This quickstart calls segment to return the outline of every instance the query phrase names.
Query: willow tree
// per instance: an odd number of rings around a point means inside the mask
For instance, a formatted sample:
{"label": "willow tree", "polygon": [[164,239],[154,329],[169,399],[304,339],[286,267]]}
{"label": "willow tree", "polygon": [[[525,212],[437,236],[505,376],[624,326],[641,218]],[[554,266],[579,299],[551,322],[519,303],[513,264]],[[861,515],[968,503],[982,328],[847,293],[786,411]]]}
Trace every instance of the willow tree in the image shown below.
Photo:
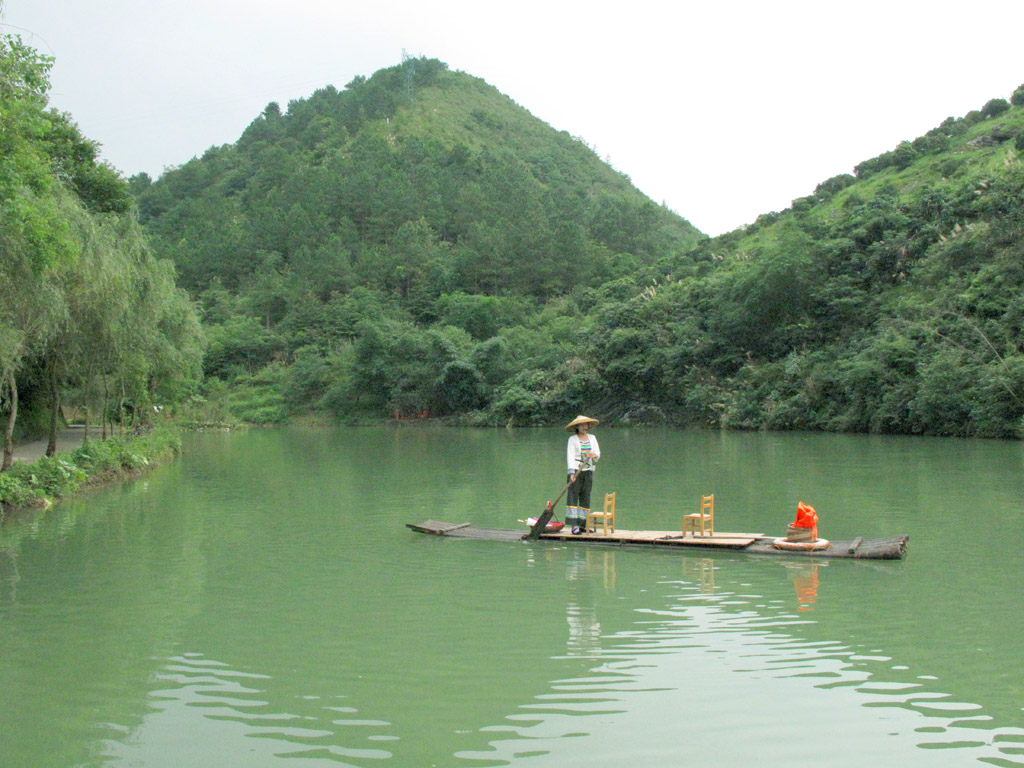
{"label": "willow tree", "polygon": [[59,182],[53,174],[42,138],[50,126],[45,114],[51,60],[23,44],[18,36],[0,36],[0,382],[8,417],[4,430],[3,470],[11,465],[13,454],[13,436],[18,406],[17,374],[28,356],[46,345],[62,315],[63,307],[53,279],[53,269],[63,260],[71,258],[73,249],[57,198]]}
{"label": "willow tree", "polygon": [[175,272],[171,261],[155,258],[134,216],[121,216],[104,220],[106,236],[111,239],[109,250],[116,309],[111,309],[109,300],[95,305],[94,311],[104,313],[102,333],[83,334],[83,349],[93,356],[93,369],[104,384],[105,400],[112,388],[118,399],[118,412],[123,414],[126,402],[131,401],[133,415],[159,401],[176,403],[201,379],[203,339],[197,315],[187,294],[177,287]]}
{"label": "willow tree", "polygon": [[55,450],[62,389],[80,387],[85,392],[97,377],[116,384],[122,397],[132,397],[138,407],[167,392],[179,394],[200,376],[201,336],[193,306],[175,284],[173,265],[154,257],[136,219],[127,184],[113,168],[97,159],[97,145],[83,137],[68,115],[46,110],[50,59],[23,45],[17,36],[0,36],[0,398],[5,413],[3,470],[9,467],[13,458],[13,438],[18,412],[18,380],[26,370],[45,371],[51,403],[50,454]]}
{"label": "willow tree", "polygon": [[112,392],[117,398],[119,412],[130,399],[135,413],[159,400],[176,402],[201,375],[202,335],[191,301],[176,285],[172,263],[155,258],[133,214],[108,213],[100,216],[90,213],[76,200],[66,211],[77,256],[55,269],[56,285],[66,309],[42,356],[51,398],[50,455],[55,449],[62,388],[73,390],[87,407],[98,399],[91,396],[101,383],[103,392],[99,413],[108,414]]}
{"label": "willow tree", "polygon": [[120,262],[116,235],[104,219],[90,216],[81,204],[69,200],[65,211],[71,230],[71,236],[77,247],[77,258],[63,263],[55,272],[57,285],[67,310],[42,355],[51,402],[48,455],[54,455],[60,418],[61,392],[64,387],[75,386],[86,392],[96,373],[107,365],[113,356],[110,350],[115,346],[111,333],[126,310],[129,282],[127,271]]}

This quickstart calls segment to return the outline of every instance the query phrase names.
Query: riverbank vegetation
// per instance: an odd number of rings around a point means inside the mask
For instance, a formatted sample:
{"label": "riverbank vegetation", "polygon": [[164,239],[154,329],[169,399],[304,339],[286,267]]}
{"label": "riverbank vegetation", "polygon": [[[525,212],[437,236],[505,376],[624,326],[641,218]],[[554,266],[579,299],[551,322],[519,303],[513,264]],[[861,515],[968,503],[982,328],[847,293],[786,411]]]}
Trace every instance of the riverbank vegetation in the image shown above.
{"label": "riverbank vegetation", "polygon": [[[55,452],[57,430],[62,424],[62,403],[69,400],[104,419],[138,424],[140,413],[160,403],[176,403],[186,396],[201,377],[202,334],[190,297],[177,286],[173,263],[155,256],[140,226],[129,186],[116,170],[98,159],[98,144],[83,137],[69,115],[47,108],[51,60],[22,43],[18,36],[0,36],[0,409],[3,415],[3,471],[12,468],[14,441],[20,437],[50,432],[50,456]],[[57,477],[60,467],[42,473]]]}
{"label": "riverbank vegetation", "polygon": [[181,431],[172,424],[165,423],[121,435],[111,435],[103,439],[91,438],[76,449],[51,456],[45,456],[33,462],[16,462],[6,471],[0,474],[0,511],[49,506],[53,502],[70,496],[87,487],[134,475],[174,457],[181,451]]}
{"label": "riverbank vegetation", "polygon": [[713,239],[701,236],[684,220],[646,200],[581,141],[549,128],[480,80],[420,58],[291,103],[286,112],[271,103],[234,145],[218,147],[157,180],[137,176],[131,181],[157,252],[174,260],[203,311],[210,342],[204,365],[210,394],[228,411],[253,422],[276,422],[307,413],[348,420],[434,416],[471,424],[546,424],[585,410],[617,422],[973,436],[1019,436],[1024,406],[1022,211],[1024,203],[1024,90],[988,103],[829,180],[784,211],[767,213],[747,227]]}

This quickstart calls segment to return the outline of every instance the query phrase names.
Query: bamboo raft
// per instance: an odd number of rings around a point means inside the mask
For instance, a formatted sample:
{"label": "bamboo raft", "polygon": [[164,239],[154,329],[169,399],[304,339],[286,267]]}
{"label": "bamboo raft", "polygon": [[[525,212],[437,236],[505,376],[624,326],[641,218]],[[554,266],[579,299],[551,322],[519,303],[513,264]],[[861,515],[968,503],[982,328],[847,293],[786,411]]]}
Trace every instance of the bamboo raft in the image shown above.
{"label": "bamboo raft", "polygon": [[533,529],[525,533],[518,530],[479,527],[468,523],[459,524],[430,520],[417,524],[407,524],[408,528],[418,533],[455,538],[514,542],[528,540],[568,544],[657,547],[684,550],[716,550],[768,555],[780,555],[800,557],[892,560],[902,558],[906,552],[909,535],[878,539],[855,538],[851,541],[836,541],[824,542],[827,546],[815,549],[798,549],[782,548],[777,544],[784,539],[759,533],[737,533],[717,532],[703,536],[690,534],[683,535],[677,531],[638,531],[619,529],[604,535],[600,532],[575,535],[567,532],[544,533],[539,530],[547,522],[543,517]]}

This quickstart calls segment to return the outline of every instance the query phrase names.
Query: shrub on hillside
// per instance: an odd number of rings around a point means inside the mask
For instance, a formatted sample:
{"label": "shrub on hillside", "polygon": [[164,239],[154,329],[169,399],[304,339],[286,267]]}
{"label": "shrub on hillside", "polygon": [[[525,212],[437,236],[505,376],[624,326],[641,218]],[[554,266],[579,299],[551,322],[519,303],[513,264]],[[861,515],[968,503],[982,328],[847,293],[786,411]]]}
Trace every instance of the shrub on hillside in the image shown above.
{"label": "shrub on hillside", "polygon": [[1004,113],[1010,109],[1010,104],[1004,99],[998,97],[987,102],[984,106],[981,111],[982,116],[986,118],[995,117]]}
{"label": "shrub on hillside", "polygon": [[815,195],[820,197],[826,199],[834,195],[843,189],[855,183],[856,179],[853,175],[844,173],[830,178],[818,184],[815,190]]}

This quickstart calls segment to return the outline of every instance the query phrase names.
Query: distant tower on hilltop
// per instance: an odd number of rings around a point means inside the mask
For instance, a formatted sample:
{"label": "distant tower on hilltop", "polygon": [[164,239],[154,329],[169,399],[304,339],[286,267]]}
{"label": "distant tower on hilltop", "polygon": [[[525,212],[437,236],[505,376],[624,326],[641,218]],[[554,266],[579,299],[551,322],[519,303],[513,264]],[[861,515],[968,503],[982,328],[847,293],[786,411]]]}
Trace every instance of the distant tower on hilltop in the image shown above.
{"label": "distant tower on hilltop", "polygon": [[408,100],[412,103],[414,95],[414,83],[415,65],[416,59],[407,53],[403,47],[402,52],[402,67],[404,72],[405,82],[405,90]]}

